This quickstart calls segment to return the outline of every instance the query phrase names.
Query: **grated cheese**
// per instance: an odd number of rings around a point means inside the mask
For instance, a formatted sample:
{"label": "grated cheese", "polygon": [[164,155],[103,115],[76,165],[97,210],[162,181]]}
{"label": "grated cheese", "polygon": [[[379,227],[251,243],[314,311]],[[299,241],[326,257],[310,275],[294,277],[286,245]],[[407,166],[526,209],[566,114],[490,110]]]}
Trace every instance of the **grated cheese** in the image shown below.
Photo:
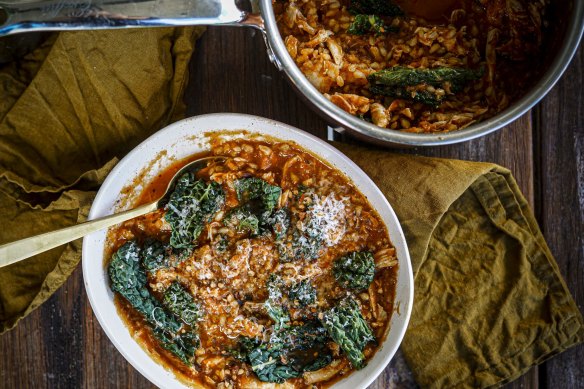
{"label": "grated cheese", "polygon": [[346,229],[346,217],[345,204],[346,198],[337,201],[332,192],[326,196],[322,197],[315,194],[312,195],[312,203],[308,209],[305,221],[301,222],[299,226],[300,230],[310,235],[322,233],[324,239],[323,242],[328,248],[338,243],[344,236]]}

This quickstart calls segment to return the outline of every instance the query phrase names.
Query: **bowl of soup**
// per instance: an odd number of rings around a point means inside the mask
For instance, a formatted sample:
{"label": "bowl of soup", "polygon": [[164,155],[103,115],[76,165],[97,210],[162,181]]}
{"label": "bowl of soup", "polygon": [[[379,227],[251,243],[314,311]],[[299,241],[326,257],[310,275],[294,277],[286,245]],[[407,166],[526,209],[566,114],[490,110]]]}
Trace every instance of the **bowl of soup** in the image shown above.
{"label": "bowl of soup", "polygon": [[166,204],[156,211],[84,238],[83,269],[86,290],[96,317],[115,346],[135,368],[159,387],[243,387],[322,387],[351,388],[366,387],[381,373],[396,351],[407,328],[413,300],[412,272],[406,241],[395,213],[379,189],[354,163],[329,144],[302,131],[271,120],[239,114],[215,114],[186,119],[161,130],[128,154],[112,171],[98,193],[89,216],[95,218],[152,201],[162,195],[174,174],[189,162],[204,156],[222,156],[179,177]]}

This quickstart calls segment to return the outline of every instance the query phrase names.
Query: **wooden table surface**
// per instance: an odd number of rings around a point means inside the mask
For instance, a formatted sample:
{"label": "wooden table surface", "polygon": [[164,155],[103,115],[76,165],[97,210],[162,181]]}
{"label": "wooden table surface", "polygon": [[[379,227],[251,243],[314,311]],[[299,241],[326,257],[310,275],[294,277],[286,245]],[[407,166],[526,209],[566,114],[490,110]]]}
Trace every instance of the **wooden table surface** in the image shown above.
{"label": "wooden table surface", "polygon": [[[571,292],[582,311],[584,306],[584,53],[581,47],[562,79],[539,105],[511,125],[493,134],[466,143],[429,149],[420,148],[401,152],[466,160],[495,162],[512,170],[523,192],[533,208],[539,224]],[[61,289],[43,305],[20,323],[18,327],[0,337],[0,388],[142,388],[153,386],[131,366],[114,347],[100,327],[92,312],[83,285],[80,266]],[[284,78],[269,61],[261,35],[249,29],[231,28],[210,28],[199,43],[192,64],[192,75],[186,94],[189,116],[213,112],[236,112],[264,116],[301,128],[325,139],[328,124],[304,105]],[[532,369],[520,379],[507,386],[514,388],[584,388],[584,345],[571,349]],[[370,387],[375,388],[403,387],[408,379],[407,371],[393,365]]]}

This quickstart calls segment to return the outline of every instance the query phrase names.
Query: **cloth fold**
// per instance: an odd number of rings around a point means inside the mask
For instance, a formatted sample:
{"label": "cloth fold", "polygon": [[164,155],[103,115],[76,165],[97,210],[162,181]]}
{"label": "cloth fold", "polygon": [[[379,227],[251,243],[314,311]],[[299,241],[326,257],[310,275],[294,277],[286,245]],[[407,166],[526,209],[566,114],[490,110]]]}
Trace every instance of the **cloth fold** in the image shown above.
{"label": "cloth fold", "polygon": [[[415,299],[411,323],[401,348],[417,382],[424,387],[489,387],[513,380],[532,366],[584,340],[584,323],[532,214],[509,171],[497,165],[393,154],[386,151],[335,143],[373,179],[394,207],[406,234],[415,273]],[[185,114],[182,96],[186,83],[188,64],[201,29],[185,28],[63,33],[52,37],[21,61],[0,67],[0,225],[0,244],[84,221],[96,189],[119,158],[147,136]],[[8,330],[56,291],[79,263],[81,244],[80,240],[0,270],[0,333]]]}
{"label": "cloth fold", "polygon": [[[94,195],[100,184],[119,158],[152,133],[183,116],[185,108],[182,98],[187,79],[188,66],[196,40],[204,30],[200,28],[148,29],[63,33],[52,36],[38,48],[17,62],[13,62],[0,68],[0,223],[3,227],[0,233],[0,244],[75,224],[85,219]],[[0,332],[6,331],[48,298],[60,287],[79,262],[81,241],[77,241],[0,270]]]}
{"label": "cloth fold", "polygon": [[399,218],[408,242],[414,271],[415,285],[414,305],[410,324],[402,345],[403,353],[417,383],[424,387],[488,387],[502,384],[517,378],[533,366],[584,340],[584,325],[581,314],[570,294],[534,217],[509,170],[493,164],[399,155],[347,145],[336,145],[369,175],[387,197]]}

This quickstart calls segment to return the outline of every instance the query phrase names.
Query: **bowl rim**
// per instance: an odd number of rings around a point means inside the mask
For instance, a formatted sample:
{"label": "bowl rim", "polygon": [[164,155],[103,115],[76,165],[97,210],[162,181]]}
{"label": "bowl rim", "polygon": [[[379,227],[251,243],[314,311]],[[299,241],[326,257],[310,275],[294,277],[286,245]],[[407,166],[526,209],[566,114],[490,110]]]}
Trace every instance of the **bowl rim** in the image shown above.
{"label": "bowl rim", "polygon": [[449,145],[471,140],[491,133],[504,127],[517,119],[538,103],[555,85],[569,65],[576,52],[584,32],[584,1],[574,0],[572,3],[574,8],[566,32],[562,45],[547,70],[529,91],[525,95],[499,114],[461,130],[444,133],[410,133],[397,130],[385,129],[362,120],[348,113],[325,98],[305,77],[289,54],[278,29],[274,12],[270,0],[258,0],[264,23],[265,32],[264,36],[268,47],[273,53],[270,57],[287,76],[289,80],[298,92],[319,112],[338,125],[340,132],[354,133],[358,137],[364,138],[374,143],[408,147]]}
{"label": "bowl rim", "polygon": [[[173,132],[179,132],[183,126],[189,126],[194,136],[198,131],[202,134],[213,130],[209,129],[200,130],[196,128],[197,122],[212,121],[216,123],[215,131],[224,129],[230,119],[242,124],[241,129],[295,143],[322,159],[335,169],[339,170],[362,191],[365,186],[377,196],[386,209],[375,208],[390,231],[390,238],[395,248],[401,250],[399,276],[403,269],[408,284],[396,287],[396,297],[398,293],[397,288],[406,288],[403,292],[406,301],[400,301],[402,310],[397,320],[398,328],[389,328],[384,341],[378,349],[375,356],[382,355],[375,368],[370,372],[365,368],[361,370],[366,372],[365,378],[358,382],[359,387],[365,388],[373,382],[387,366],[395,354],[403,339],[411,316],[414,294],[414,286],[412,266],[406,240],[398,218],[387,199],[371,179],[351,160],[341,152],[321,139],[297,128],[269,119],[251,115],[227,113],[216,113],[187,118],[171,124],[150,136],[137,146],[122,159],[107,176],[96,196],[88,216],[88,220],[104,216],[112,211],[111,206],[107,209],[102,209],[109,201],[114,208],[120,194],[111,195],[108,188],[120,179],[124,187],[138,175],[148,169],[148,162],[142,164],[143,168],[136,171],[125,170],[132,161],[143,153],[148,153],[150,146]],[[102,328],[115,347],[132,366],[151,382],[160,387],[186,388],[185,384],[165,367],[149,355],[130,334],[128,328],[116,312],[117,319],[106,317],[102,312],[102,304],[108,304],[115,307],[113,303],[113,294],[110,289],[103,264],[103,252],[105,241],[96,247],[101,251],[96,259],[93,240],[96,235],[107,233],[103,231],[87,235],[83,240],[82,253],[82,266],[85,290],[93,312]],[[137,345],[148,360],[165,370],[166,374],[160,375],[160,369],[149,370],[139,361],[149,364],[137,350],[134,346],[131,353],[122,343],[122,339],[127,341],[127,335]],[[261,126],[288,131],[294,135],[287,139],[271,134]],[[359,174],[362,183],[358,185],[353,177],[339,168],[338,164],[343,164]],[[119,320],[128,331],[124,334],[116,334],[110,320]],[[103,277],[107,286],[106,296],[100,295],[95,291],[96,285],[103,281],[98,277]],[[311,142],[315,142],[328,153],[327,158],[308,147]],[[395,341],[391,349],[384,348],[391,334]],[[183,137],[174,139],[170,136],[171,141],[161,145],[176,144]],[[90,265],[101,268],[101,274],[96,275]],[[154,153],[148,157],[147,161],[154,161],[159,153]],[[350,379],[355,373],[336,383],[333,387]],[[108,302],[104,303],[97,300],[108,296]],[[163,167],[157,167],[157,171],[166,167],[171,163],[172,159]],[[393,225],[388,225],[384,212],[387,216]],[[397,315],[393,314],[391,324]],[[370,202],[375,201],[367,196]]]}

